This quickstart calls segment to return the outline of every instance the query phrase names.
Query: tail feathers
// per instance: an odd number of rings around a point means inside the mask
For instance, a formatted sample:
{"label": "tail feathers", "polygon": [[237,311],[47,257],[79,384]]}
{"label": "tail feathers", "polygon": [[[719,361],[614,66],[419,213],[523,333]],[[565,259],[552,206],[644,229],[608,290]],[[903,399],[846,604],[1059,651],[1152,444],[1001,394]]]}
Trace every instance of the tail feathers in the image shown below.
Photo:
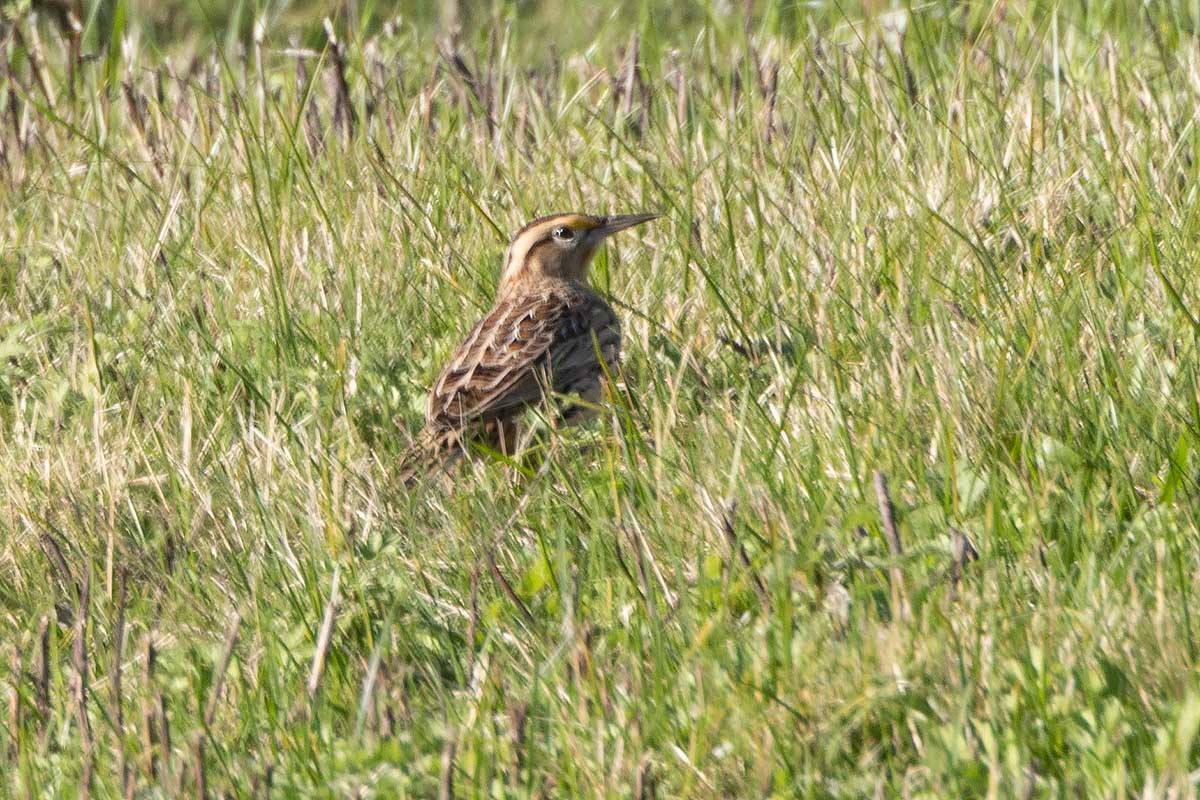
{"label": "tail feathers", "polygon": [[463,430],[427,424],[416,437],[400,462],[398,478],[405,487],[411,487],[428,475],[444,471],[462,457],[468,444],[479,445],[510,456],[516,453],[521,427],[512,420],[493,420]]}
{"label": "tail feathers", "polygon": [[426,426],[417,436],[412,444],[401,459],[398,474],[399,480],[407,487],[411,487],[427,475],[443,470],[452,464],[462,454],[461,435],[456,430]]}

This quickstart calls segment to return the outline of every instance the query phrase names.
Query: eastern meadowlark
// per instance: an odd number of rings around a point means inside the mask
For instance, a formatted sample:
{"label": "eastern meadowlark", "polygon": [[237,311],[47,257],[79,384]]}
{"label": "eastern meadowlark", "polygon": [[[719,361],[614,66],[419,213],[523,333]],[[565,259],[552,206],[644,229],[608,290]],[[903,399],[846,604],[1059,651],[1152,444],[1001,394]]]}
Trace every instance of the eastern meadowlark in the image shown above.
{"label": "eastern meadowlark", "polygon": [[515,233],[508,248],[494,305],[460,344],[430,391],[425,426],[401,462],[400,477],[407,484],[459,457],[470,443],[479,443],[510,456],[518,447],[520,418],[527,409],[554,399],[558,422],[572,426],[590,417],[600,399],[603,379],[615,369],[620,355],[621,337],[620,324],[612,308],[588,285],[588,265],[602,242],[612,234],[656,218],[657,214],[598,216],[564,213],[537,218]]}

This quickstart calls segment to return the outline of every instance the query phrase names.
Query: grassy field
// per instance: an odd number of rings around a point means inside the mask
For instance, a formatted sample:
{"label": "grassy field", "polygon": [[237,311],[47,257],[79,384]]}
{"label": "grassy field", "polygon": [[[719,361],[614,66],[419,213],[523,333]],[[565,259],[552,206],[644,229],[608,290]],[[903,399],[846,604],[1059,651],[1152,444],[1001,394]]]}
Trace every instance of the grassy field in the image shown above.
{"label": "grassy field", "polygon": [[[348,3],[325,30],[311,2],[255,15],[237,3],[86,7],[79,65],[50,15],[9,6],[0,42],[0,797],[334,796],[343,797],[1194,797],[1200,776],[1200,678],[1193,605],[1200,580],[1200,287],[1196,285],[1200,76],[1196,4],[1051,2],[896,6],[626,3],[463,2],[458,39],[438,33],[452,13],[394,18],[383,3]],[[594,273],[626,325],[624,372],[610,408],[591,428],[554,435],[540,469],[476,460],[440,483],[404,490],[394,476],[438,365],[490,302],[508,230],[553,210],[663,213],[662,219],[610,243]]]}

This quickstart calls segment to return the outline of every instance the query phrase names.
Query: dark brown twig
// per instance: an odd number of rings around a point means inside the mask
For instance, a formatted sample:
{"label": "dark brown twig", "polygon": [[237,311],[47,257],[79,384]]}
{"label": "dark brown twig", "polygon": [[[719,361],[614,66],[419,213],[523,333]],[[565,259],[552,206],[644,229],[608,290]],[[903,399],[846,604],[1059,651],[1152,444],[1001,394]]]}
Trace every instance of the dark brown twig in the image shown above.
{"label": "dark brown twig", "polygon": [[240,613],[236,611],[232,615],[226,634],[221,658],[214,675],[204,716],[204,725],[206,729],[211,727],[221,695],[224,681],[232,655],[241,621]]}
{"label": "dark brown twig", "polygon": [[19,89],[23,89],[22,82],[10,63],[5,63],[4,66],[9,87],[7,94],[8,98],[7,112],[9,117],[18,151],[23,155],[27,151],[28,141],[22,121],[21,103],[19,97]]}
{"label": "dark brown twig", "polygon": [[900,564],[903,554],[901,542],[895,519],[895,510],[890,495],[886,477],[882,471],[875,471],[874,476],[874,483],[884,534],[887,541],[892,561],[890,569],[890,577],[893,613],[900,619],[908,619],[908,605],[904,583],[904,579]]}
{"label": "dark brown twig", "polygon": [[306,142],[310,153],[314,155],[320,151],[323,135],[319,110],[315,98],[310,93],[310,76],[307,66],[307,58],[301,53],[296,59],[296,68],[295,83],[298,102],[304,103],[303,125]]}
{"label": "dark brown twig", "polygon": [[40,733],[42,737],[48,736],[50,713],[50,652],[49,641],[51,621],[49,615],[44,615],[39,622],[35,668],[33,675],[35,686],[35,705],[39,719]]}
{"label": "dark brown twig", "polygon": [[143,722],[142,737],[142,747],[145,761],[144,768],[146,774],[153,780],[157,778],[158,770],[155,745],[158,739],[157,712],[159,707],[151,698],[155,697],[152,691],[157,652],[153,642],[154,631],[147,634],[144,644],[143,659],[143,690],[145,698],[142,711]]}
{"label": "dark brown twig", "polygon": [[[618,119],[629,124],[634,135],[639,137],[643,131],[648,111],[649,101],[649,90],[642,77],[640,63],[640,37],[634,32],[625,49],[624,60],[620,70],[614,78],[614,99],[617,105]],[[642,103],[634,116],[633,100],[636,92]]]}
{"label": "dark brown twig", "polygon": [[60,579],[65,582],[70,589],[78,605],[80,601],[80,587],[67,563],[57,539],[49,532],[44,531],[38,538],[47,557],[58,570]]}
{"label": "dark brown twig", "polygon": [[23,33],[21,25],[14,22],[11,28],[13,37],[19,47],[25,51],[27,58],[30,72],[47,102],[49,108],[53,108],[56,104],[56,96],[44,70],[45,61],[37,31],[37,24],[36,15],[30,15],[29,19],[30,23],[28,37]]}
{"label": "dark brown twig", "polygon": [[634,790],[634,799],[639,800],[652,800],[657,796],[656,783],[651,755],[647,754],[640,761],[636,775]]}
{"label": "dark brown twig", "polygon": [[[448,37],[441,42],[440,55],[445,62],[459,78],[462,86],[464,85],[484,119],[489,138],[493,137],[496,124],[491,111],[489,100],[490,94],[484,81],[479,78],[466,62],[458,48],[456,37]],[[464,102],[465,109],[470,111],[470,103]],[[461,95],[465,102],[466,92]]]}
{"label": "dark brown twig", "polygon": [[338,38],[330,18],[326,17],[323,21],[324,30],[330,46],[334,97],[333,127],[340,133],[344,141],[348,141],[352,134],[357,121],[356,114],[351,102],[346,73],[346,61],[345,48]]}
{"label": "dark brown twig", "polygon": [[201,731],[196,731],[192,738],[191,744],[193,775],[193,780],[195,796],[198,800],[204,800],[208,797],[205,761],[205,734]]}
{"label": "dark brown twig", "polygon": [[252,776],[250,797],[254,798],[265,798],[269,797],[273,782],[274,766],[268,763],[263,768],[261,772],[257,772]]}
{"label": "dark brown twig", "polygon": [[521,613],[522,617],[531,625],[535,623],[535,618],[504,576],[500,570],[497,564],[490,546],[484,546],[484,552],[493,578],[501,588],[505,594]]}
{"label": "dark brown twig", "polygon": [[[76,74],[81,58],[81,42],[83,11],[81,0],[34,0],[32,6],[34,10],[47,12],[53,18],[61,32],[65,33],[68,43],[67,74],[68,96],[73,103],[75,97]],[[31,16],[31,24],[36,30],[36,20]]]}
{"label": "dark brown twig", "polygon": [[751,580],[751,584],[765,611],[769,613],[771,609],[771,600],[765,585],[755,570],[746,550],[736,535],[735,522],[737,505],[735,501],[731,501],[722,516],[722,529],[733,553],[739,558]]}
{"label": "dark brown twig", "polygon": [[127,596],[127,584],[128,570],[121,569],[119,576],[116,616],[113,635],[113,663],[111,683],[112,691],[112,713],[117,742],[116,744],[118,768],[121,779],[123,796],[129,796],[131,792],[131,775],[128,765],[124,737],[123,696],[122,683],[125,630],[125,615]]}
{"label": "dark brown twig", "polygon": [[87,636],[88,609],[90,600],[90,575],[86,575],[81,586],[75,617],[75,637],[73,649],[73,661],[75,673],[72,678],[73,697],[76,709],[83,760],[83,773],[81,779],[80,798],[90,797],[94,760],[94,747],[91,726],[87,711],[88,673]]}
{"label": "dark brown twig", "polygon": [[968,535],[956,528],[950,528],[953,539],[953,558],[950,569],[950,577],[953,585],[957,586],[968,564],[979,559],[979,553]]}
{"label": "dark brown twig", "polygon": [[765,118],[765,141],[769,146],[774,138],[776,110],[778,89],[779,63],[775,60],[771,65],[763,89],[766,101]]}
{"label": "dark brown twig", "polygon": [[511,728],[510,735],[514,757],[512,768],[512,776],[514,781],[518,781],[526,759],[526,738],[529,706],[527,702],[521,701],[516,701],[509,704],[509,715]]}
{"label": "dark brown twig", "polygon": [[160,751],[161,767],[161,773],[164,778],[170,775],[171,765],[171,741],[170,724],[167,712],[166,697],[160,688],[156,693],[154,702],[155,706],[155,719],[158,725],[157,739]]}

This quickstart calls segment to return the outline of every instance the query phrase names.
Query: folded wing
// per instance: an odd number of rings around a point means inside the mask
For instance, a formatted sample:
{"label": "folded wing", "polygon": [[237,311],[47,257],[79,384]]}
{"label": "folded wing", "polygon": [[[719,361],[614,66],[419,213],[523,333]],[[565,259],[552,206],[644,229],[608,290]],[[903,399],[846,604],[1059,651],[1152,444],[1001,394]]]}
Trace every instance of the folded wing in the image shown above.
{"label": "folded wing", "polygon": [[438,427],[453,428],[510,417],[543,398],[547,390],[564,391],[600,369],[597,352],[610,368],[619,357],[619,325],[613,312],[602,300],[588,292],[547,291],[508,299],[495,306],[467,337],[437,381],[430,396],[427,422]]}

